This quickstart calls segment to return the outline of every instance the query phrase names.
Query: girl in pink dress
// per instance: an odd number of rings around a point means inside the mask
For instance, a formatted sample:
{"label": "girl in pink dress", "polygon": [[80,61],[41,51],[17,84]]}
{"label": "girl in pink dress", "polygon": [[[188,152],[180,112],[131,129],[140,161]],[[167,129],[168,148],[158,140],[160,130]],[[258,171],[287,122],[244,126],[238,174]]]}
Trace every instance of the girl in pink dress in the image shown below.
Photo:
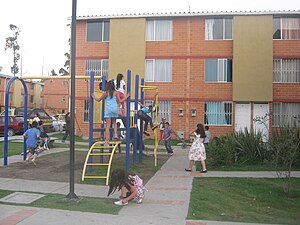
{"label": "girl in pink dress", "polygon": [[114,204],[119,205],[127,205],[129,201],[134,200],[139,204],[142,203],[146,189],[143,185],[143,181],[142,180],[138,175],[134,174],[130,174],[125,171],[126,170],[117,169],[112,172],[110,181],[109,188],[108,196],[113,193],[114,193],[116,189],[121,190],[121,196],[119,197],[119,201],[114,202]]}

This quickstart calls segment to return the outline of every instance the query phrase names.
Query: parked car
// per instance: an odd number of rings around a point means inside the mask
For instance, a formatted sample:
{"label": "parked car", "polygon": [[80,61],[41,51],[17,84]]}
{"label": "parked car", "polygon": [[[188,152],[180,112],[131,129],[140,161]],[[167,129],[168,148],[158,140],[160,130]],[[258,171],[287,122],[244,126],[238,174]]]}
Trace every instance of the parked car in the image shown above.
{"label": "parked car", "polygon": [[53,131],[55,132],[59,132],[63,131],[63,123],[53,116],[51,116],[52,120]]}
{"label": "parked car", "polygon": [[[20,117],[21,118],[19,118],[15,116],[9,116],[8,119],[9,119],[8,124],[8,136],[12,136],[16,134],[23,134],[24,128],[24,119]],[[5,118],[4,116],[0,116],[0,135],[4,136],[4,130],[5,124],[4,122]]]}
{"label": "parked car", "polygon": [[63,126],[63,131],[65,131],[66,125],[65,118],[65,114],[55,114],[54,116],[57,120],[61,122]]}
{"label": "parked car", "polygon": [[[42,122],[43,120],[43,125],[46,132],[48,132],[52,131],[53,128],[52,123],[52,119],[44,109],[36,108],[32,109],[28,109],[27,112],[27,119],[28,127],[30,127],[35,116],[37,113],[39,116],[39,118]],[[20,117],[24,117],[24,108],[20,107],[16,107],[18,108],[13,108],[9,109],[8,114],[12,116]],[[5,111],[4,113],[4,111],[0,114],[4,116]]]}

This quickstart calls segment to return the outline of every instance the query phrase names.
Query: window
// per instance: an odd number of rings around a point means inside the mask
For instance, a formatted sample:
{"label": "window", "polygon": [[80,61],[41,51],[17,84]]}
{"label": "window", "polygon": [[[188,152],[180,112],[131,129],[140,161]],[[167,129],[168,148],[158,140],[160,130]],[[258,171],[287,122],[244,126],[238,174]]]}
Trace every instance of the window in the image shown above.
{"label": "window", "polygon": [[84,122],[90,121],[89,120],[89,100],[84,100],[84,113],[83,118],[84,116]]}
{"label": "window", "polygon": [[110,25],[109,21],[95,21],[91,22],[87,22],[87,36],[86,38],[87,42],[102,42],[109,41],[109,34],[110,30],[109,29]]}
{"label": "window", "polygon": [[225,40],[232,39],[232,18],[216,18],[214,19],[206,19],[205,22],[205,40]]}
{"label": "window", "polygon": [[280,126],[291,125],[295,125],[298,127],[300,127],[300,103],[290,103],[274,102],[273,105],[273,126]]}
{"label": "window", "polygon": [[300,18],[275,18],[277,17],[273,18],[273,39],[287,40],[300,39]]}
{"label": "window", "polygon": [[32,95],[30,95],[30,103],[34,103],[34,96]]}
{"label": "window", "polygon": [[230,102],[206,102],[205,105],[205,111],[204,120],[206,125],[231,125],[232,123],[232,103]]}
{"label": "window", "polygon": [[33,90],[34,88],[34,83],[30,83],[30,89]]}
{"label": "window", "polygon": [[205,59],[205,81],[208,82],[232,82],[232,59]]}
{"label": "window", "polygon": [[171,82],[172,80],[172,60],[170,59],[147,59],[146,62],[146,81],[149,82]]}
{"label": "window", "polygon": [[[167,120],[170,124],[171,122],[171,111],[172,113],[171,106],[171,101],[159,101],[158,104],[158,109],[159,107],[158,114],[158,122],[162,121],[161,120],[161,118],[166,118],[166,122]],[[153,101],[145,101],[145,105],[152,105]],[[155,120],[155,113],[152,113],[152,117],[154,123]]]}
{"label": "window", "polygon": [[147,20],[146,25],[146,40],[149,41],[168,41],[172,40],[172,20]]}
{"label": "window", "polygon": [[300,83],[300,59],[273,59],[273,82],[278,83]]}
{"label": "window", "polygon": [[108,76],[108,65],[109,61],[107,59],[103,59],[101,60],[86,60],[85,67],[85,74],[86,76],[90,76],[90,72],[92,71],[96,72],[94,74],[94,76],[101,76],[105,75]]}

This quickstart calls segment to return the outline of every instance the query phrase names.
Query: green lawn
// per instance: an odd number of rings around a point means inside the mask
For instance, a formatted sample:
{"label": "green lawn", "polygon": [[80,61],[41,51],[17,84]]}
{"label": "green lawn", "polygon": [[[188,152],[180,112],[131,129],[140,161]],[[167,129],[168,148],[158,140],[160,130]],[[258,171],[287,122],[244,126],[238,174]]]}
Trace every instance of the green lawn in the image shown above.
{"label": "green lawn", "polygon": [[[54,209],[58,209],[74,211],[89,212],[98,213],[111,214],[116,215],[119,211],[122,208],[113,204],[114,199],[104,198],[79,197],[77,201],[67,199],[65,195],[55,194],[45,194],[47,195],[35,201],[30,204],[22,204],[4,203],[0,202],[0,204],[17,205],[25,205],[29,207],[50,208]],[[10,191],[0,190],[0,196],[1,198],[14,192],[10,192]]]}
{"label": "green lawn", "polygon": [[263,223],[295,224],[300,224],[300,179],[292,179],[292,189],[291,196],[286,198],[283,194],[282,184],[279,179],[265,179],[243,178],[194,178],[188,215],[188,219],[197,220],[208,220],[225,221]]}
{"label": "green lawn", "polygon": [[[23,151],[23,143],[21,142],[17,142],[9,141],[8,144],[8,156],[17,155],[21,154]],[[0,142],[0,158],[3,158],[4,154],[4,142]]]}

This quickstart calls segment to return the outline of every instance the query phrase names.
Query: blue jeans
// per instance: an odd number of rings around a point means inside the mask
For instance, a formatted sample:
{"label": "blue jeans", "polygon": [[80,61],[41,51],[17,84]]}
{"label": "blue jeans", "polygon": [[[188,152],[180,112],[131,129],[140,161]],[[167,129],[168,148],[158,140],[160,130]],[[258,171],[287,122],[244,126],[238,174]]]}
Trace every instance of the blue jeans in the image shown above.
{"label": "blue jeans", "polygon": [[173,150],[171,146],[171,141],[169,138],[168,140],[164,140],[165,146],[166,149],[168,153],[173,153]]}

